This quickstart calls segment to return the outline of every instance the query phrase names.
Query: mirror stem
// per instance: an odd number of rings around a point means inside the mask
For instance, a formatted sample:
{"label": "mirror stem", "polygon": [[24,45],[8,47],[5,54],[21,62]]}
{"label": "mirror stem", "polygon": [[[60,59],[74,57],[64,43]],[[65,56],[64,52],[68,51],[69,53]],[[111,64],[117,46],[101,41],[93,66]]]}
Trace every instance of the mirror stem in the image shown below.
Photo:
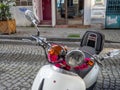
{"label": "mirror stem", "polygon": [[37,35],[38,36],[40,36],[40,32],[38,30]]}
{"label": "mirror stem", "polygon": [[37,30],[37,36],[40,36],[40,32],[38,26],[37,28],[37,24],[35,24],[35,26]]}
{"label": "mirror stem", "polygon": [[40,36],[40,32],[38,26],[37,29],[37,36]]}

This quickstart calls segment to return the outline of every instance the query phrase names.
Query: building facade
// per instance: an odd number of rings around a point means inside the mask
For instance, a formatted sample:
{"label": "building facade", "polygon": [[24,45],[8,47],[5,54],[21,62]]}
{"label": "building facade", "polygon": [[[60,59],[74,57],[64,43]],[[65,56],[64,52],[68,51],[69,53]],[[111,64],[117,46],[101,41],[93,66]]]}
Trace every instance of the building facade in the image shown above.
{"label": "building facade", "polygon": [[40,21],[40,25],[49,25],[54,27],[60,25],[72,26],[73,25],[90,25],[91,21],[91,0],[90,1],[89,3],[88,0],[33,0],[33,9],[35,14],[39,20]]}
{"label": "building facade", "polygon": [[29,26],[32,24],[26,20],[24,14],[20,9],[22,8],[26,8],[32,10],[37,18],[40,22],[39,25],[46,26],[50,26],[54,27],[59,26],[74,26],[87,25],[91,25],[92,22],[93,24],[93,20],[96,19],[96,18],[101,20],[101,16],[103,21],[99,23],[104,23],[105,13],[105,7],[106,3],[104,2],[107,0],[16,0],[16,7],[13,7],[11,11],[13,12],[14,18],[15,16],[17,26]]}

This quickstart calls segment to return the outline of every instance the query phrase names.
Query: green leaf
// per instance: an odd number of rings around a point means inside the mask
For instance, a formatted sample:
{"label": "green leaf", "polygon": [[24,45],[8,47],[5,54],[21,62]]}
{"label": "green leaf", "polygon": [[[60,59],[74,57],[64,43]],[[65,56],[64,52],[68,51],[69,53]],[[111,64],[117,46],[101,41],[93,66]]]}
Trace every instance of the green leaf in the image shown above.
{"label": "green leaf", "polygon": [[5,20],[13,18],[12,17],[12,15],[10,11],[11,6],[13,6],[13,2],[14,4],[15,0],[0,0],[0,20]]}

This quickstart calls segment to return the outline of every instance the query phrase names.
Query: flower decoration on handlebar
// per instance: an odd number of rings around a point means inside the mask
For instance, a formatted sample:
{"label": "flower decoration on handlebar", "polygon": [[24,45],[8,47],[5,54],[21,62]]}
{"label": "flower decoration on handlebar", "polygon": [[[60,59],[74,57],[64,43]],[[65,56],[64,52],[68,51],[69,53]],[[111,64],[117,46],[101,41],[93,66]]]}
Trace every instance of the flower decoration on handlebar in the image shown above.
{"label": "flower decoration on handlebar", "polygon": [[59,45],[55,45],[57,44],[53,45],[52,46],[48,51],[48,58],[49,62],[53,63],[56,67],[62,68],[68,70],[70,70],[70,66],[67,65],[65,59],[65,57],[67,53],[67,47]]}
{"label": "flower decoration on handlebar", "polygon": [[65,58],[65,56],[67,52],[67,48],[63,46],[54,44],[55,45],[52,45],[50,49],[48,51],[48,60],[52,63],[56,63],[64,60]]}

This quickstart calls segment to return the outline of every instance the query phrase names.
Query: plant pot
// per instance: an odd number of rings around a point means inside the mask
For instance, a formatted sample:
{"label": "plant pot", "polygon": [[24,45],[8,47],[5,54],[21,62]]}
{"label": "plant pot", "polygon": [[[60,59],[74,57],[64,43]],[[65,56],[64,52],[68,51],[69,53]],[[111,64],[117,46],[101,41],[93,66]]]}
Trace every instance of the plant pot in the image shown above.
{"label": "plant pot", "polygon": [[9,34],[16,33],[16,23],[15,19],[11,19],[13,20],[1,21],[0,22],[0,33],[5,34]]}

